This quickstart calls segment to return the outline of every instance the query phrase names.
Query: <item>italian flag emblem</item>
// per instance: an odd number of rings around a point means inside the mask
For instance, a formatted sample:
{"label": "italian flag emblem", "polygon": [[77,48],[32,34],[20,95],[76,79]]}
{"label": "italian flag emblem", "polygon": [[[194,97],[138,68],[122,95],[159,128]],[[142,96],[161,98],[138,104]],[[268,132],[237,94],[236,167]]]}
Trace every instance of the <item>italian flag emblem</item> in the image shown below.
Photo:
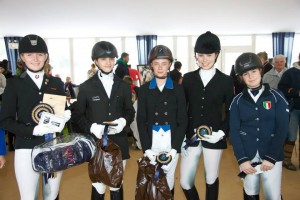
{"label": "italian flag emblem", "polygon": [[271,101],[264,101],[263,103],[263,107],[268,110],[271,109]]}

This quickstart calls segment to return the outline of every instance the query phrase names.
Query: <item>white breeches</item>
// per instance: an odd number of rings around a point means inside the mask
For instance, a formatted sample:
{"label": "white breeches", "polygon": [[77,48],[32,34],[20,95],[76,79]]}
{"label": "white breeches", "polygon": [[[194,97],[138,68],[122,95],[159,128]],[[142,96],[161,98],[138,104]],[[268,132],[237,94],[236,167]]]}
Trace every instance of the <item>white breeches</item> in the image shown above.
{"label": "white breeches", "polygon": [[[15,173],[21,198],[21,200],[37,200],[39,191],[39,179],[41,174],[33,170],[31,160],[31,149],[16,149],[15,152],[15,162],[14,166],[15,168]],[[46,185],[43,175],[42,178],[43,182],[42,186],[43,194],[43,200],[54,200],[58,196],[60,183],[62,175],[62,171],[55,173],[57,177],[48,179],[48,183]]]}
{"label": "white breeches", "polygon": [[181,159],[180,178],[180,183],[182,188],[186,190],[187,190],[191,189],[194,185],[197,169],[201,154],[203,152],[205,175],[206,183],[209,184],[213,184],[218,177],[219,175],[219,167],[222,154],[223,150],[221,149],[209,149],[205,148],[201,145],[201,141],[197,147],[189,147],[187,150],[187,155],[185,156],[182,155]]}

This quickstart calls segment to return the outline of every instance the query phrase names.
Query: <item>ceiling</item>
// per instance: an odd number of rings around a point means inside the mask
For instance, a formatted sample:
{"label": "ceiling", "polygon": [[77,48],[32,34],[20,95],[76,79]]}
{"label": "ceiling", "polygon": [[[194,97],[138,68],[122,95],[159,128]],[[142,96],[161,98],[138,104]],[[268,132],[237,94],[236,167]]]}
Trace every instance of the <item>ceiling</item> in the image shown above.
{"label": "ceiling", "polygon": [[45,38],[82,37],[109,37],[124,36],[147,35],[171,36],[190,35],[198,35],[208,30],[220,35],[255,34],[269,34],[273,32],[293,32],[300,33],[300,0],[185,0],[83,0],[12,0],[0,0],[0,37],[7,36],[22,36],[32,33],[37,34]]}

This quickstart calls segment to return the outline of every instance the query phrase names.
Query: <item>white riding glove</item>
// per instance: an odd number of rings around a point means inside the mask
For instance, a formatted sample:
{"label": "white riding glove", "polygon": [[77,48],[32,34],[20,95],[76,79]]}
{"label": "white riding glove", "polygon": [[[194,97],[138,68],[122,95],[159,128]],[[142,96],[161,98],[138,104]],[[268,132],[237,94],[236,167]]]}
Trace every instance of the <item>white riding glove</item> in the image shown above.
{"label": "white riding glove", "polygon": [[69,121],[71,117],[71,111],[69,110],[65,110],[64,112],[64,116],[63,116],[65,120],[65,123]]}
{"label": "white riding glove", "polygon": [[225,135],[223,131],[221,130],[217,131],[219,132],[212,132],[212,135],[205,135],[203,139],[201,139],[210,143],[216,143],[222,139]]}
{"label": "white riding glove", "polygon": [[174,164],[175,162],[175,158],[177,154],[177,150],[173,149],[171,149],[169,153],[166,155],[167,157],[171,156],[171,160],[172,159],[170,163],[166,165],[163,165],[161,168],[166,171],[169,171]]}
{"label": "white riding glove", "polygon": [[118,119],[117,119],[111,122],[111,123],[116,124],[118,125],[116,126],[109,126],[109,128],[108,135],[112,135],[120,133],[126,125],[126,120],[124,118],[120,118]]}
{"label": "white riding glove", "polygon": [[34,127],[33,134],[35,136],[42,136],[49,133],[54,133],[53,129],[44,125],[38,125]]}
{"label": "white riding glove", "polygon": [[155,165],[156,163],[156,159],[157,153],[156,153],[150,149],[148,149],[147,151],[146,149],[144,156],[148,157],[150,161],[150,164]]}
{"label": "white riding glove", "polygon": [[93,123],[90,129],[90,132],[95,135],[98,139],[101,139],[104,131],[105,126],[104,125],[96,124],[98,123]]}

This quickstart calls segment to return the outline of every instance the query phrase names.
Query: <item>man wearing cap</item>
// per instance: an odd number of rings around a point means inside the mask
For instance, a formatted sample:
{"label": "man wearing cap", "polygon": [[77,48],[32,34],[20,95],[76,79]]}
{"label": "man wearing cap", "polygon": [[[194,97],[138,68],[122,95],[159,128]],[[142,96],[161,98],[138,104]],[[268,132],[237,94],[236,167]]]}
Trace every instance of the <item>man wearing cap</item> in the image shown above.
{"label": "man wearing cap", "polygon": [[[60,79],[46,75],[43,69],[49,57],[48,49],[46,43],[40,36],[31,34],[24,36],[19,45],[19,54],[22,62],[26,69],[20,76],[8,79],[6,87],[2,97],[2,107],[0,115],[0,126],[16,135],[15,144],[15,158],[14,162],[15,172],[20,194],[22,200],[30,200],[38,198],[40,173],[33,171],[31,160],[31,152],[34,147],[45,142],[46,140],[45,134],[55,132],[50,128],[43,125],[38,125],[33,115],[33,111],[39,106],[43,99],[43,94],[65,95],[62,82]],[[60,181],[62,176],[62,172],[57,172],[55,177],[47,177],[43,176],[43,199],[48,200],[58,199]],[[69,120],[70,116],[70,111],[65,111],[65,122]]]}
{"label": "man wearing cap", "polygon": [[[130,158],[129,152],[129,148],[126,134],[123,130],[126,125],[130,125],[133,120],[135,113],[131,99],[131,90],[129,85],[113,73],[113,71],[115,60],[118,56],[117,50],[112,43],[106,41],[96,42],[93,48],[91,58],[99,70],[95,75],[80,85],[75,108],[72,118],[74,122],[78,124],[81,129],[90,134],[96,139],[101,139],[104,132],[105,126],[101,124],[104,122],[111,122],[118,125],[116,126],[112,126],[108,134],[108,138],[117,144],[122,152],[123,166],[125,169],[126,160]],[[102,183],[92,183],[92,189],[91,200],[104,200],[106,185]],[[123,185],[119,188],[110,188],[110,200],[123,200]]]}
{"label": "man wearing cap", "polygon": [[[206,200],[218,200],[219,181],[218,177],[219,173],[219,167],[223,150],[227,147],[225,133],[228,133],[229,126],[228,122],[229,112],[229,106],[233,97],[233,81],[231,77],[226,75],[218,70],[214,66],[220,53],[221,47],[219,38],[214,34],[208,31],[197,38],[194,51],[196,62],[199,67],[196,71],[190,72],[184,75],[182,84],[184,88],[186,96],[188,108],[188,116],[189,122],[186,134],[186,139],[183,144],[180,175],[180,183],[185,195],[188,200],[198,200],[199,198],[195,185],[195,177],[201,153],[203,153],[206,185]],[[203,137],[198,137],[196,133],[199,128],[206,133]],[[224,110],[225,107],[225,116],[223,116]]]}

